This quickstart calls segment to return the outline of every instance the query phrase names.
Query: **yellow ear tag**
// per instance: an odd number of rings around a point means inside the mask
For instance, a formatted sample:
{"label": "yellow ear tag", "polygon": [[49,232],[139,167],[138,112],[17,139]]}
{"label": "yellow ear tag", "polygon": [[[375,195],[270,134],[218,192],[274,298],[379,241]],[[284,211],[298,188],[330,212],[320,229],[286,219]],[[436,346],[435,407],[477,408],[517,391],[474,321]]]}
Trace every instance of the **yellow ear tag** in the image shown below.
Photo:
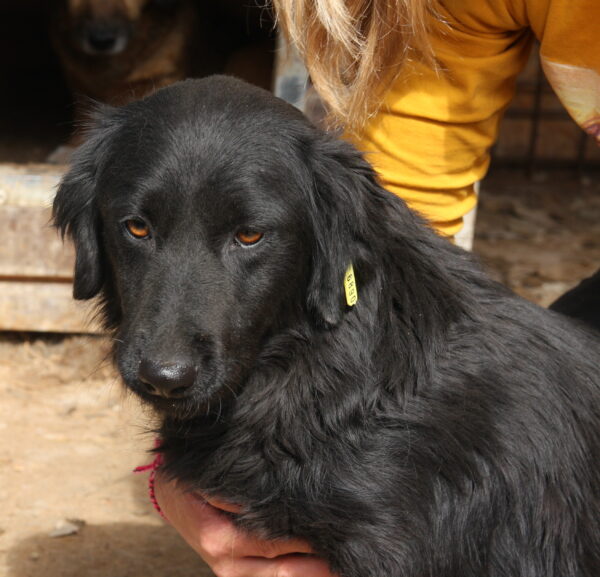
{"label": "yellow ear tag", "polygon": [[352,262],[348,267],[345,273],[344,278],[344,284],[347,306],[354,306],[358,300],[358,293],[356,281],[353,267]]}

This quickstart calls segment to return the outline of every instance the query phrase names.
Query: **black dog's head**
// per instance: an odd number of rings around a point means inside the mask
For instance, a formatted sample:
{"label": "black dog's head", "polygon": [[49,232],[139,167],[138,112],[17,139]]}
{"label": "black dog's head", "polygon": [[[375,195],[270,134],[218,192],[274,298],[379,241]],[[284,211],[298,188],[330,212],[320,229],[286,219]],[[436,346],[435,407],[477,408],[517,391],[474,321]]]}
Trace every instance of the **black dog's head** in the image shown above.
{"label": "black dog's head", "polygon": [[361,228],[368,219],[364,189],[378,190],[371,169],[353,148],[316,130],[299,112],[260,89],[223,76],[180,83],[120,109],[104,108],[97,111],[94,126],[61,184],[54,203],[55,224],[74,239],[76,250],[74,298],[88,299],[100,294],[106,325],[115,331],[115,357],[126,385],[159,409],[185,415],[199,410],[213,399],[239,387],[255,362],[265,340],[279,331],[294,329],[294,323],[310,321],[317,330],[327,330],[337,325],[347,310],[342,276],[351,262],[364,277],[368,263],[361,262]]}

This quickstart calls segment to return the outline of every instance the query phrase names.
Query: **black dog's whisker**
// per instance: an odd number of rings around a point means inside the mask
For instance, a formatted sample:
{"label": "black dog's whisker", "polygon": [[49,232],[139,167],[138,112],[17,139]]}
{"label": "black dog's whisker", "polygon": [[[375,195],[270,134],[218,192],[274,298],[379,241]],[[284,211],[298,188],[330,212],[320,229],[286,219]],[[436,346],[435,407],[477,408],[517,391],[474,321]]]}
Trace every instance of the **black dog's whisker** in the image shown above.
{"label": "black dog's whisker", "polygon": [[230,392],[233,399],[235,399],[237,398],[237,394],[231,386],[225,383],[224,384],[224,388]]}

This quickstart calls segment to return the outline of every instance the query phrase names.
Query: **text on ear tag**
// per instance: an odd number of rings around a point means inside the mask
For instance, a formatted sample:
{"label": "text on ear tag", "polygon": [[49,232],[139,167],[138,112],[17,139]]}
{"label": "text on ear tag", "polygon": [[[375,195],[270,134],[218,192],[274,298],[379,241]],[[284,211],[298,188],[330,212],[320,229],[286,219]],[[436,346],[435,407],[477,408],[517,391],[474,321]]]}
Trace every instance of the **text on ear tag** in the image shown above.
{"label": "text on ear tag", "polygon": [[347,269],[344,276],[344,284],[347,306],[354,306],[358,300],[358,293],[356,281],[353,266],[354,265],[350,264]]}

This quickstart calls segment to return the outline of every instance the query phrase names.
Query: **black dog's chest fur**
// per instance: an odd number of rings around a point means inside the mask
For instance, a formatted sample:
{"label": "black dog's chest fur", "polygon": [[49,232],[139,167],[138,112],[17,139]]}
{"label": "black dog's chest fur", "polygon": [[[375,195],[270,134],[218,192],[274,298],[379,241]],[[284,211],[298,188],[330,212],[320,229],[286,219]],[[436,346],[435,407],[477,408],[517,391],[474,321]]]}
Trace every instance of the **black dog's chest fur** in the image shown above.
{"label": "black dog's chest fur", "polygon": [[[375,397],[363,367],[349,366],[340,383],[346,390],[321,391],[329,376],[312,373],[310,381],[285,383],[290,374],[270,375],[269,386],[262,383],[239,398],[240,409],[222,417],[221,430],[210,418],[191,423],[189,430],[167,420],[162,429],[169,472],[193,486],[248,506],[238,522],[269,537],[294,536],[305,538],[344,575],[595,575],[598,560],[597,529],[597,493],[581,494],[582,486],[597,478],[598,439],[588,439],[585,424],[572,422],[574,411],[583,422],[598,422],[598,406],[580,407],[581,399],[571,398],[573,368],[562,365],[564,358],[545,359],[551,366],[532,368],[532,359],[556,346],[555,354],[566,345],[555,340],[562,335],[526,335],[529,356],[523,356],[523,336],[512,330],[513,345],[499,354],[479,339],[487,335],[471,333],[472,348],[442,350],[429,386],[409,397],[392,390]],[[574,571],[569,573],[572,561],[554,550],[559,545],[571,551],[587,547]],[[539,377],[546,372],[555,374],[564,388],[561,395],[549,390],[547,381]],[[577,370],[590,373],[596,369],[588,359]],[[457,370],[456,355],[460,353],[463,365]],[[319,362],[322,352],[316,351],[312,362]],[[305,367],[290,370],[305,374]]]}
{"label": "black dog's chest fur", "polygon": [[[110,112],[80,152],[55,201],[56,223],[73,236],[77,246],[76,295],[86,298],[101,293],[107,322],[121,341],[115,352],[126,385],[165,412],[160,433],[166,472],[189,486],[241,505],[240,525],[269,537],[296,536],[307,540],[343,577],[595,577],[600,569],[600,344],[597,334],[514,296],[485,276],[471,257],[435,235],[401,202],[379,187],[371,169],[351,147],[313,129],[302,117],[263,92],[229,79],[217,78],[177,85],[122,111]],[[199,182],[211,183],[195,191],[203,231],[220,222],[214,235],[183,240],[158,267],[167,237],[156,223],[156,243],[125,245],[112,223],[120,180],[132,182],[141,162],[168,167],[156,179],[175,196]],[[203,369],[186,398],[171,405],[148,397],[137,380],[137,366],[148,352],[196,355]],[[235,250],[225,241],[247,215],[259,214],[266,205],[271,211],[252,222],[266,229],[265,241],[254,249]],[[342,277],[349,263],[356,269],[359,299],[353,308],[344,303]],[[157,121],[156,139],[146,138],[133,158],[127,150]],[[122,173],[110,174],[110,155],[118,155]],[[236,198],[231,182],[252,183]]]}

